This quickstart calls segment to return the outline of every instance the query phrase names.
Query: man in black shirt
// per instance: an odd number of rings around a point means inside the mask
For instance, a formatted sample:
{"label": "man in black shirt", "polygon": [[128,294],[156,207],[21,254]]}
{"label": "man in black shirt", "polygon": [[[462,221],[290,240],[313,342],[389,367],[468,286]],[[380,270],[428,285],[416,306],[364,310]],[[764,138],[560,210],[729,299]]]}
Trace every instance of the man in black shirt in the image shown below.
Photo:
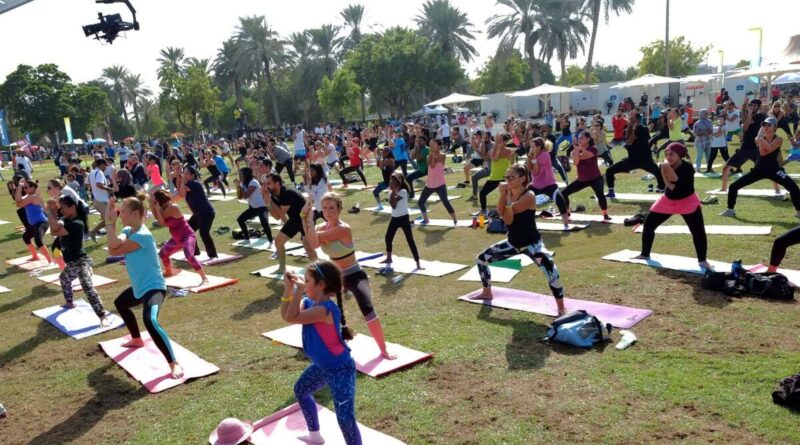
{"label": "man in black shirt", "polygon": [[606,180],[609,190],[605,197],[615,198],[614,186],[615,182],[614,175],[621,172],[628,172],[635,169],[642,169],[653,175],[657,181],[658,185],[658,191],[662,192],[665,187],[661,172],[659,168],[653,160],[649,145],[650,134],[648,129],[640,121],[640,116],[637,112],[633,111],[629,113],[629,123],[625,131],[625,148],[628,153],[628,157],[610,166],[606,171]]}
{"label": "man in black shirt", "polygon": [[279,268],[275,274],[284,274],[286,262],[286,253],[285,244],[299,233],[309,258],[312,262],[317,259],[316,252],[310,245],[306,239],[303,224],[305,217],[301,213],[306,201],[300,192],[292,188],[287,188],[283,185],[281,176],[276,172],[266,175],[264,185],[270,201],[267,206],[275,218],[281,219],[284,223],[276,239],[276,255],[279,262]]}
{"label": "man in black shirt", "polygon": [[142,187],[148,182],[148,178],[144,166],[140,162],[138,156],[132,155],[129,160],[131,168],[130,167],[133,184],[137,186]]}
{"label": "man in black shirt", "polygon": [[[73,301],[73,291],[72,282],[78,278],[82,288],[86,294],[93,310],[100,320],[101,327],[107,327],[110,323],[100,298],[92,284],[92,271],[93,263],[91,257],[87,255],[83,248],[84,224],[78,215],[78,204],[71,196],[61,196],[58,200],[50,199],[47,204],[48,221],[51,234],[59,238],[63,255],[65,266],[59,277],[65,301],[64,308],[71,309],[76,307]],[[60,209],[64,221],[59,221],[57,216]]]}

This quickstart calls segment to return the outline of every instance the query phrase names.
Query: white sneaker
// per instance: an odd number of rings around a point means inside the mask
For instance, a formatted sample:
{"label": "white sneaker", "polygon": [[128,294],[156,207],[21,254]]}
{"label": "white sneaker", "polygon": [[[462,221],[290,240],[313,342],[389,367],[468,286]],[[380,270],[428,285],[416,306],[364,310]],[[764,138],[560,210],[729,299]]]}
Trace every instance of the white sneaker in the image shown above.
{"label": "white sneaker", "polygon": [[728,217],[735,217],[736,215],[735,210],[731,209],[726,209],[726,210],[720,213],[719,216]]}
{"label": "white sneaker", "polygon": [[620,333],[622,336],[620,340],[615,347],[619,350],[623,350],[627,348],[637,341],[636,335],[631,331],[625,330],[621,330]]}

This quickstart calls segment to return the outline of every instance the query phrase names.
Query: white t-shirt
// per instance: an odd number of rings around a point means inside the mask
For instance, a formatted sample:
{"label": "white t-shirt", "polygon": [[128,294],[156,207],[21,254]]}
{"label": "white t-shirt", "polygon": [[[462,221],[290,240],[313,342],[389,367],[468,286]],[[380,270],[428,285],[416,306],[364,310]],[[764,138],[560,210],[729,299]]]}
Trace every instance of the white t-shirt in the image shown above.
{"label": "white t-shirt", "polygon": [[[738,110],[734,110],[727,113],[725,128],[725,130],[729,132],[739,130],[737,129],[741,128],[740,121],[740,113]],[[735,119],[730,120],[732,116]]]}
{"label": "white t-shirt", "polygon": [[326,148],[326,155],[325,159],[326,163],[332,163],[338,161],[339,157],[335,147],[332,143],[329,143]]}
{"label": "white t-shirt", "polygon": [[266,207],[260,188],[261,188],[259,183],[256,179],[252,179],[246,187],[243,184],[243,191],[245,191],[249,188],[254,186],[256,188],[254,191],[247,199],[249,206],[253,208],[257,208]]}
{"label": "white t-shirt", "polygon": [[[714,137],[712,133],[712,138],[711,147],[716,147],[718,148],[723,147],[727,147],[727,143],[725,127],[723,125],[722,131],[720,136],[715,136]],[[714,134],[720,130],[720,125],[714,125],[713,130]]]}
{"label": "white t-shirt", "polygon": [[408,205],[408,192],[404,189],[400,189],[396,195],[400,198],[397,202],[395,206],[391,211],[391,217],[397,217],[409,214]]}
{"label": "white t-shirt", "polygon": [[89,206],[81,199],[76,191],[68,185],[66,185],[62,188],[60,196],[68,196],[72,197],[75,202],[84,206],[87,207]]}
{"label": "white t-shirt", "polygon": [[28,157],[19,155],[16,159],[17,167],[18,168],[22,167],[21,168],[25,170],[29,175],[32,174],[33,169],[30,161]]}
{"label": "white t-shirt", "polygon": [[322,135],[325,133],[325,129],[321,126],[319,126],[315,128],[314,132],[318,135]]}
{"label": "white t-shirt", "polygon": [[294,148],[295,152],[300,151],[305,151],[305,130],[301,130],[296,133],[296,134],[294,138]]}
{"label": "white t-shirt", "polygon": [[99,184],[106,185],[107,183],[106,177],[103,171],[96,168],[92,170],[89,176],[89,183],[91,187],[93,197],[95,201],[104,202],[108,202],[109,198],[109,192],[98,187]]}
{"label": "white t-shirt", "polygon": [[446,121],[441,127],[440,129],[442,138],[449,138],[450,136],[450,127]]}
{"label": "white t-shirt", "polygon": [[321,201],[323,196],[327,193],[327,181],[321,178],[316,185],[311,185],[309,193],[313,200],[314,208],[316,210],[321,211],[322,207]]}

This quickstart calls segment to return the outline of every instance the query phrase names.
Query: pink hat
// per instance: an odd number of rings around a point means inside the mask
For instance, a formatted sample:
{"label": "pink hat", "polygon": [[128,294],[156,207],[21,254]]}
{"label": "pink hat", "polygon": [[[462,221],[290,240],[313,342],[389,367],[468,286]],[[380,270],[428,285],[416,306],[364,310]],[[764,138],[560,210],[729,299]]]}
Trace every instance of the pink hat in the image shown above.
{"label": "pink hat", "polygon": [[251,423],[241,421],[235,418],[225,418],[209,436],[209,443],[213,445],[237,445],[248,439],[252,433],[254,427]]}

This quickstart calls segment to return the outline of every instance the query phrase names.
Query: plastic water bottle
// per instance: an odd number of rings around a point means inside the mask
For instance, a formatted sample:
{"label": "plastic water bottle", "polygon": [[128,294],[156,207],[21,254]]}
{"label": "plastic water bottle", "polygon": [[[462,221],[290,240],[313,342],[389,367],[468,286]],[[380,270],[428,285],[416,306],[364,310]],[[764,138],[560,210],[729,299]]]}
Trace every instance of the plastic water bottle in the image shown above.
{"label": "plastic water bottle", "polygon": [[484,228],[485,224],[485,218],[483,213],[480,213],[478,219],[478,227],[480,228]]}
{"label": "plastic water bottle", "polygon": [[392,283],[395,284],[402,282],[405,278],[405,274],[401,274],[401,275],[396,276],[391,279]]}
{"label": "plastic water bottle", "polygon": [[742,260],[740,259],[736,259],[738,260],[734,260],[731,266],[731,271],[734,277],[734,279],[739,279],[741,272],[745,270],[744,269],[742,265]]}
{"label": "plastic water bottle", "polygon": [[5,419],[7,416],[7,412],[5,408],[1,403],[0,406],[0,419]]}

